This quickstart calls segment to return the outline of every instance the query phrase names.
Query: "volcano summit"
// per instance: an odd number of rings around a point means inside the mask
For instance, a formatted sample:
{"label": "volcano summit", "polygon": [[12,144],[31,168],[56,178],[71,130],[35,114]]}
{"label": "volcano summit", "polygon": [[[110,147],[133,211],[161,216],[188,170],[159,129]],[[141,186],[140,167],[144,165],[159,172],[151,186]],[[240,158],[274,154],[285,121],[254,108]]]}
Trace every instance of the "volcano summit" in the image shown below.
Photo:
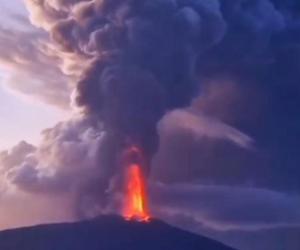
{"label": "volcano summit", "polygon": [[44,225],[5,231],[0,232],[0,249],[3,250],[234,250],[222,244],[202,236],[196,235],[171,226],[161,221],[153,219],[147,223],[143,223],[136,221],[128,221],[118,216],[102,216],[95,219],[81,222]]}

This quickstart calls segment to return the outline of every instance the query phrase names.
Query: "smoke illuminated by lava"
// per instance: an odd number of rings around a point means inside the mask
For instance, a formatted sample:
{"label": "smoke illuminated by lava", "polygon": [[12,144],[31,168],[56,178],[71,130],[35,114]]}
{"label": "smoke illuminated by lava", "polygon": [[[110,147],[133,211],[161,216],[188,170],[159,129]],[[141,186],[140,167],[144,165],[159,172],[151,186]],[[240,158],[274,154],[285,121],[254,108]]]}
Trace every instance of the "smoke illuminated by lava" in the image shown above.
{"label": "smoke illuminated by lava", "polygon": [[[146,186],[143,174],[142,173],[142,168],[140,163],[136,161],[136,160],[142,156],[140,152],[137,147],[133,147],[130,151],[131,155],[131,163],[129,163],[127,167],[126,186],[126,190],[124,202],[123,215],[126,219],[130,220],[132,219],[140,221],[145,221],[145,222],[149,221],[150,217],[147,207],[147,203]],[[134,160],[132,157],[139,157]]]}

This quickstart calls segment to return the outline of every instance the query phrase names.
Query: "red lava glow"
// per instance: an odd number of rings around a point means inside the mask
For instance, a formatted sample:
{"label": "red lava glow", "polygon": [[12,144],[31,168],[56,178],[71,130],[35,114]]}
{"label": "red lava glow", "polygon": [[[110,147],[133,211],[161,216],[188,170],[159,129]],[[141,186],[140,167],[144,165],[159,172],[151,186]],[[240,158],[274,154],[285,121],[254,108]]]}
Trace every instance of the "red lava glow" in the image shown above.
{"label": "red lava glow", "polygon": [[[141,166],[137,163],[131,163],[128,167],[127,172],[126,189],[124,206],[123,213],[124,218],[128,220],[136,220],[142,222],[147,222],[151,219],[147,208],[147,202],[146,191],[145,186],[146,186],[144,178],[142,173]],[[135,149],[133,153],[138,153]]]}

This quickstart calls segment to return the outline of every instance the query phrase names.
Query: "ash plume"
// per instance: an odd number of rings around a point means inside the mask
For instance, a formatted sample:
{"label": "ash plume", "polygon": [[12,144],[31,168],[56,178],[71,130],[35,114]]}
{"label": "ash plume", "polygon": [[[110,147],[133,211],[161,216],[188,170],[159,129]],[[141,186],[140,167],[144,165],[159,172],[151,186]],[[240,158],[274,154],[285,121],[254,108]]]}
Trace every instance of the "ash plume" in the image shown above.
{"label": "ash plume", "polygon": [[[248,150],[253,140],[233,127],[243,130],[264,142],[276,133],[267,127],[275,121],[282,125],[282,116],[295,120],[296,112],[284,114],[284,108],[289,108],[290,102],[286,99],[280,99],[282,90],[297,93],[295,79],[299,78],[299,46],[300,8],[297,1],[255,0],[25,0],[32,24],[51,34],[51,54],[57,54],[60,69],[76,83],[71,97],[82,115],[68,121],[64,121],[43,133],[42,144],[36,147],[21,143],[17,148],[26,147],[26,152],[16,160],[13,151],[3,153],[0,160],[5,167],[4,179],[25,191],[41,193],[59,193],[70,192],[76,201],[76,217],[100,211],[111,202],[110,195],[122,171],[119,161],[120,154],[129,144],[135,144],[142,148],[148,159],[144,171],[150,175],[151,159],[158,149],[159,139],[158,133],[164,133],[163,139],[174,132],[180,139],[188,129],[205,141],[200,143],[188,140],[188,148],[195,149],[226,140],[223,148],[228,148],[226,142],[234,144],[234,150]],[[269,101],[263,102],[263,108],[269,115],[235,111],[239,105],[233,107],[222,105],[232,98],[232,94],[240,90],[233,85],[233,92],[222,92],[223,85],[217,83],[211,88],[213,93],[206,95],[206,80],[230,78],[249,96],[249,89],[256,89],[267,95]],[[199,174],[183,175],[181,166],[177,168],[167,166],[167,179],[171,176],[168,171],[178,173],[175,181],[183,182],[200,178]],[[182,155],[166,149],[168,142],[164,140],[163,150],[158,158],[167,161],[163,151],[168,152],[169,158],[183,160]],[[254,109],[257,95],[246,97],[247,103],[238,103],[246,111]],[[169,125],[186,119],[191,122],[182,129]],[[278,116],[271,112],[277,99],[281,100],[277,108]],[[195,162],[193,167],[198,168],[199,151],[195,150]],[[255,115],[260,115],[266,123],[258,125]],[[168,111],[180,108],[186,110],[168,115]],[[202,156],[208,164],[217,162],[206,156]],[[203,114],[196,118],[199,106]],[[156,176],[161,175],[161,169],[156,169]],[[293,102],[299,103],[296,93]],[[291,131],[300,132],[291,125]],[[287,142],[284,136],[278,142]],[[189,105],[192,112],[185,113]],[[162,121],[157,131],[157,125],[163,116]],[[289,73],[283,75],[283,68]]]}
{"label": "ash plume", "polygon": [[156,150],[158,141],[156,129],[156,124],[167,110],[188,106],[192,97],[197,94],[196,78],[194,69],[197,56],[205,47],[209,47],[216,43],[222,38],[226,25],[219,11],[217,2],[207,3],[208,2],[163,0],[157,1],[29,1],[27,3],[31,12],[32,22],[48,30],[61,51],[77,55],[83,58],[83,62],[88,64],[87,69],[83,70],[76,87],[76,104],[82,107],[87,115],[95,116],[104,123],[105,129],[111,132],[115,138],[123,143],[127,140],[142,147],[150,159]]}

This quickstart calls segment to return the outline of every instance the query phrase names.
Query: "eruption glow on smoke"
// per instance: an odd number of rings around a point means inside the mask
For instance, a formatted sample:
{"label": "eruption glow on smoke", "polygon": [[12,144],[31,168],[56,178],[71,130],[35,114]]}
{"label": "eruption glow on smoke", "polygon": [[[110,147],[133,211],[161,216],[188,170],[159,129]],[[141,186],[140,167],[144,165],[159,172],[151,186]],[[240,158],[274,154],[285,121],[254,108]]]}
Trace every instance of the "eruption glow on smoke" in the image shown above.
{"label": "eruption glow on smoke", "polygon": [[[146,184],[142,172],[140,163],[136,162],[140,156],[139,150],[134,147],[130,152],[133,155],[129,158],[132,158],[127,168],[126,189],[124,204],[124,208],[123,215],[126,219],[130,220],[134,219],[135,220],[142,221],[146,222],[149,221],[150,217],[147,207]],[[131,157],[139,157],[135,159]]]}

